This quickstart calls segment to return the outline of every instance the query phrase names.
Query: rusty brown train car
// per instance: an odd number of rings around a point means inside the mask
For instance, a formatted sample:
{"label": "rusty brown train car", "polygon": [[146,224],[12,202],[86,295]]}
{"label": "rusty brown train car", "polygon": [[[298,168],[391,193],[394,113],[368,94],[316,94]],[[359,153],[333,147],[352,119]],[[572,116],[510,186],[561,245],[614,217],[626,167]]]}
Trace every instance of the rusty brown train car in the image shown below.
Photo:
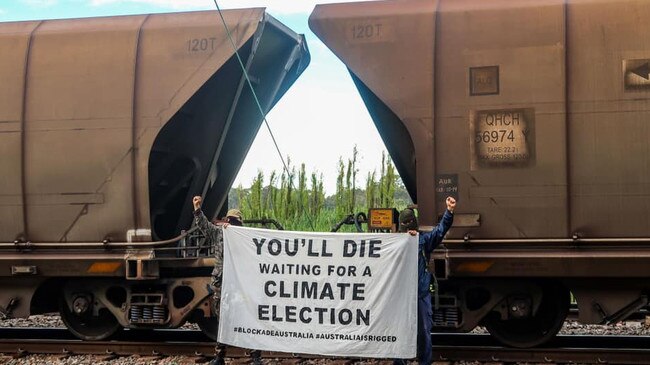
{"label": "rusty brown train car", "polygon": [[204,211],[210,218],[227,208],[227,193],[263,119],[235,54],[237,49],[265,113],[277,102],[310,62],[304,36],[298,35],[259,8],[224,11],[225,28],[217,11],[2,23],[0,29],[0,175],[0,318],[19,317],[59,310],[68,328],[81,339],[103,339],[121,328],[175,328],[189,320],[199,322],[210,335],[217,329],[210,329],[209,276],[213,262],[207,248],[193,247],[181,232],[191,226],[191,196],[204,195]]}
{"label": "rusty brown train car", "polygon": [[511,346],[527,347],[541,344],[556,335],[566,317],[570,291],[577,301],[580,322],[612,324],[648,307],[650,287],[650,79],[650,23],[644,20],[650,13],[650,0],[396,0],[324,5],[317,6],[310,18],[311,29],[345,63],[382,137],[411,196],[418,206],[421,220],[431,225],[444,207],[444,196],[455,195],[459,202],[454,225],[443,248],[437,250],[432,261],[439,283],[434,319],[436,330],[469,331],[481,323],[498,339]]}

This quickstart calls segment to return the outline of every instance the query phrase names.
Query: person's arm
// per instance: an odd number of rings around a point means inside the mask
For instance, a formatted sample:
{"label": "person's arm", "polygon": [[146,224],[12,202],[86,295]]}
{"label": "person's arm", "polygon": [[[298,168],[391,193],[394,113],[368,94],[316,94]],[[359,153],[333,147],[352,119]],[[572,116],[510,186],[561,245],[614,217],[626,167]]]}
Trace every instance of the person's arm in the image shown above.
{"label": "person's arm", "polygon": [[447,209],[444,214],[439,224],[430,232],[423,234],[425,242],[425,250],[429,252],[433,251],[441,242],[447,232],[451,227],[453,223],[453,212],[455,208],[456,204],[455,199],[451,197],[447,197],[446,201]]}
{"label": "person's arm", "polygon": [[215,225],[210,222],[202,211],[201,209],[202,199],[200,196],[195,196],[193,199],[194,215],[194,219],[195,223],[203,233],[207,235],[215,232],[218,230],[218,226]]}

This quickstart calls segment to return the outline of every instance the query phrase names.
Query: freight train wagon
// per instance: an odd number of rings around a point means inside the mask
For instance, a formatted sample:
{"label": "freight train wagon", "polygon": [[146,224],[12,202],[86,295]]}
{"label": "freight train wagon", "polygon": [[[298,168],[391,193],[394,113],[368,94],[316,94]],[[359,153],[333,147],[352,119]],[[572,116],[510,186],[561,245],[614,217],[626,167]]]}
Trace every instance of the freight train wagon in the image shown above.
{"label": "freight train wagon", "polygon": [[493,336],[506,344],[521,347],[536,346],[555,336],[567,316],[570,292],[576,298],[581,323],[616,323],[647,307],[650,290],[650,52],[650,0],[401,0],[318,5],[309,19],[312,30],[345,63],[379,131],[414,202],[418,205],[421,224],[432,224],[444,208],[444,198],[449,194],[459,199],[455,221],[443,248],[436,251],[431,264],[439,282],[434,311],[435,330],[466,332],[484,324]]}
{"label": "freight train wagon", "polygon": [[263,119],[234,52],[237,48],[265,113],[272,108],[310,62],[305,40],[259,8],[223,11],[224,25],[217,11],[4,23],[0,24],[0,244],[0,318],[20,317],[59,310],[66,325],[78,337],[89,340],[104,339],[120,328],[175,328],[189,320],[197,322],[210,335],[216,335],[208,286],[213,262],[208,248],[194,246],[182,233],[192,222],[191,196],[203,194],[205,215],[213,217],[227,209],[227,194]]}

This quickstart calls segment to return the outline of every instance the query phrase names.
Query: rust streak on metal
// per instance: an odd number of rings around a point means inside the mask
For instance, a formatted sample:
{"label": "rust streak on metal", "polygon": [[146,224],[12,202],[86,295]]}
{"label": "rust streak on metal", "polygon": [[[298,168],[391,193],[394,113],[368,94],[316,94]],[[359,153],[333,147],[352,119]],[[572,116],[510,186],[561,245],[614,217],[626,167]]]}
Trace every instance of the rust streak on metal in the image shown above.
{"label": "rust streak on metal", "polygon": [[568,0],[565,0],[563,5],[564,25],[564,96],[565,118],[564,122],[565,138],[565,162],[566,188],[565,209],[567,213],[566,220],[566,235],[567,237],[572,235],[572,225],[571,221],[572,217],[571,192],[571,164],[570,141],[571,132],[570,131],[570,126],[571,104],[569,96],[570,88],[570,76],[569,39],[569,5]]}
{"label": "rust streak on metal", "polygon": [[27,242],[29,235],[28,212],[27,204],[26,179],[26,119],[27,97],[27,93],[29,76],[30,60],[33,36],[36,31],[45,21],[41,21],[34,27],[29,36],[25,54],[25,61],[23,85],[23,96],[21,114],[21,125],[20,129],[21,139],[21,191],[22,207],[23,229],[23,239]]}
{"label": "rust streak on metal", "polygon": [[138,28],[137,35],[135,42],[135,53],[133,69],[133,83],[131,117],[132,121],[131,132],[131,156],[132,204],[134,228],[142,227],[142,223],[138,206],[139,202],[138,185],[137,153],[138,149],[137,128],[137,108],[138,102],[137,95],[139,69],[141,55],[140,48],[140,41],[144,25],[145,25],[150,16],[151,15],[146,15]]}

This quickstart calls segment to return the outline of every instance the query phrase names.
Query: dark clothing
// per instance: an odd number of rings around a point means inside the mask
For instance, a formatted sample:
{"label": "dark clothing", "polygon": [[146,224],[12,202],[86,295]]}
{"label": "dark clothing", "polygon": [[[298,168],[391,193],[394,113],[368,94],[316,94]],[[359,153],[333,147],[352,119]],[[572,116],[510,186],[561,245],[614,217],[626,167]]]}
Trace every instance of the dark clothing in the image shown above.
{"label": "dark clothing", "polygon": [[431,332],[433,327],[431,297],[430,295],[426,295],[418,299],[418,326],[417,347],[419,364],[423,365],[424,364],[428,365],[432,363],[433,358],[432,347]]}
{"label": "dark clothing", "polygon": [[430,286],[431,276],[427,269],[427,265],[429,261],[431,253],[442,241],[445,235],[453,223],[453,214],[446,210],[439,224],[430,232],[420,233],[419,238],[418,271],[418,358],[420,365],[427,365],[431,364],[433,355],[432,353],[431,330],[433,325]]}
{"label": "dark clothing", "polygon": [[443,238],[453,223],[453,214],[446,210],[439,224],[430,232],[422,233],[421,231],[419,235],[418,258],[418,296],[420,297],[430,294],[430,275],[427,269],[427,265],[429,261],[431,253],[441,242]]}
{"label": "dark clothing", "polygon": [[[419,232],[418,261],[418,316],[417,355],[420,365],[431,365],[433,358],[432,350],[431,331],[433,326],[431,298],[430,292],[431,276],[427,268],[431,253],[442,241],[445,235],[450,228],[453,222],[453,213],[446,210],[439,224],[430,232]],[[395,360],[393,364],[405,364],[405,360]]]}

